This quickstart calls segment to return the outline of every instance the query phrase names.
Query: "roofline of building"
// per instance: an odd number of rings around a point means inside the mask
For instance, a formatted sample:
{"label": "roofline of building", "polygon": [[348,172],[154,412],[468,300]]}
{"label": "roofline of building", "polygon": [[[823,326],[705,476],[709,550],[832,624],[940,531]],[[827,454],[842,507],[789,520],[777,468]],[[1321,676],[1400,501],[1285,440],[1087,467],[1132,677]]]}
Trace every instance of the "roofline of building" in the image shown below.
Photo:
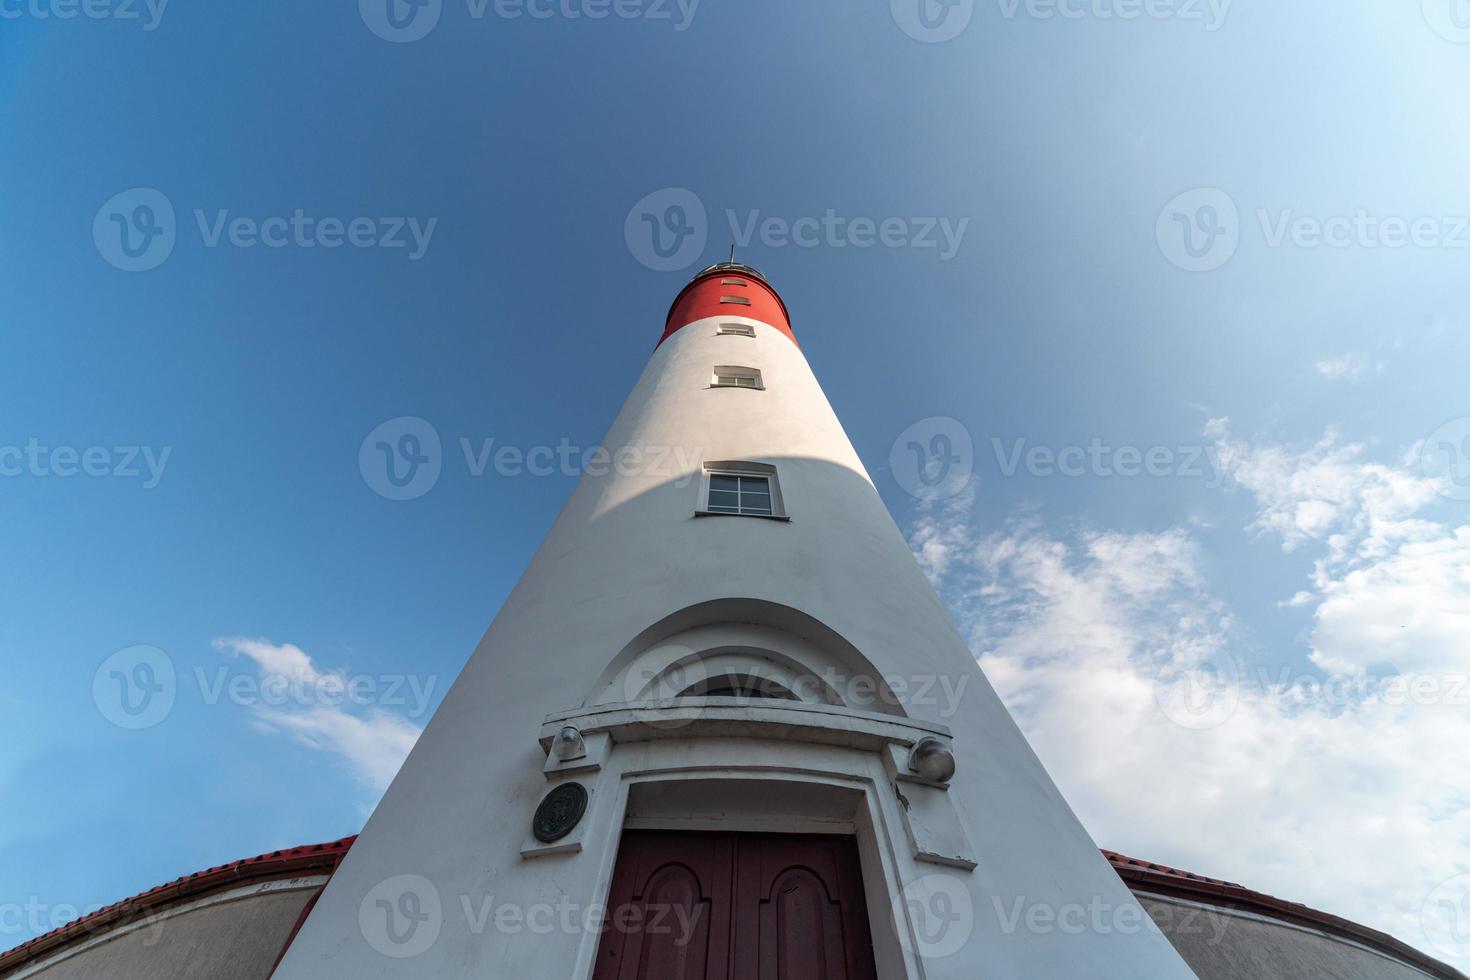
{"label": "roofline of building", "polygon": [[99,909],[0,954],[0,976],[78,938],[96,935],[118,926],[143,919],[156,909],[200,897],[209,893],[257,880],[279,878],[285,875],[315,872],[331,874],[355,839],[355,835],[335,841],[275,851],[196,872]]}
{"label": "roofline of building", "polygon": [[[335,841],[270,852],[188,875],[95,911],[0,954],[1,975],[81,936],[98,934],[117,925],[143,918],[155,909],[246,882],[308,872],[332,873],[357,837],[350,836]],[[1136,859],[1113,851],[1101,851],[1131,890],[1255,914],[1291,925],[1302,926],[1352,941],[1411,964],[1439,980],[1470,980],[1464,974],[1382,932],[1309,907],[1250,890],[1238,884]]]}
{"label": "roofline of building", "polygon": [[1239,884],[1201,876],[1165,866],[1142,861],[1104,849],[1104,854],[1130,889],[1164,897],[1182,899],[1206,905],[1246,912],[1291,925],[1302,926],[1355,942],[1389,956],[1409,963],[1439,980],[1467,980],[1463,973],[1415,949],[1387,934],[1325,912],[1249,889]]}

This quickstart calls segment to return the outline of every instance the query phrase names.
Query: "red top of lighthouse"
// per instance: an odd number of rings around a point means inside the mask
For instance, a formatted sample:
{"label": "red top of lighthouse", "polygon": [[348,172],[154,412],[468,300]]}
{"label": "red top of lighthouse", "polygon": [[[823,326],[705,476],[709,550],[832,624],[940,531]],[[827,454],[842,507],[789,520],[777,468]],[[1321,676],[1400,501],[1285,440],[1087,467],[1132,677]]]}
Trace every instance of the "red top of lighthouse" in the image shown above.
{"label": "red top of lighthouse", "polygon": [[676,297],[670,309],[660,343],[679,329],[697,320],[720,315],[746,317],[770,324],[795,341],[784,302],[763,276],[752,267],[732,261],[711,265],[694,276]]}

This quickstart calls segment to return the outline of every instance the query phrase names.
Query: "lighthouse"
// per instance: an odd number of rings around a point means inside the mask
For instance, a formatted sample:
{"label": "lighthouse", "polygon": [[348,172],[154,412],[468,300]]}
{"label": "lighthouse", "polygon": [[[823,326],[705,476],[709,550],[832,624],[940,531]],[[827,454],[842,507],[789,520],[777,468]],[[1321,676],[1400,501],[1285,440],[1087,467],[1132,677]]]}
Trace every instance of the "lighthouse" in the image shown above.
{"label": "lighthouse", "polygon": [[307,914],[273,976],[290,980],[469,977],[515,980],[899,980],[1086,980],[1194,977],[1081,826],[975,662],[881,500],[802,353],[783,299],[756,269],[729,261],[700,271],[675,297],[648,363],[556,522],[363,830]]}

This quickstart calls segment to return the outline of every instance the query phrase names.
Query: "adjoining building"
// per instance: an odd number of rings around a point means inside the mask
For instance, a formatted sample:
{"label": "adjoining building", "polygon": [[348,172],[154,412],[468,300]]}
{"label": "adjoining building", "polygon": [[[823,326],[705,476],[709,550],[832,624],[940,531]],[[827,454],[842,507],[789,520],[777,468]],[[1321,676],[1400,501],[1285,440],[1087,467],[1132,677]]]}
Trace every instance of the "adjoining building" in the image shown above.
{"label": "adjoining building", "polygon": [[[267,980],[330,875],[355,839],[349,839],[273,852],[194,874],[105,908],[0,955],[0,978],[7,980]],[[1104,851],[1104,856],[1201,980],[1265,980],[1327,978],[1338,980],[1465,980],[1464,975],[1386,935],[1296,903],[1287,902],[1226,882]],[[524,928],[503,917],[500,928]],[[491,913],[487,928],[498,928]]]}

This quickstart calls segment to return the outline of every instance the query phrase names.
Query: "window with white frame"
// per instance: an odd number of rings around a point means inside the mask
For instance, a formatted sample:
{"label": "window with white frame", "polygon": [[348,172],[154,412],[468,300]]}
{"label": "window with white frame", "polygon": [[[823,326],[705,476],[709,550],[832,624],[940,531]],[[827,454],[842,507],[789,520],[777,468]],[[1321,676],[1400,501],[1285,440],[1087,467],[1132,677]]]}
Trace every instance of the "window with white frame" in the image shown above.
{"label": "window with white frame", "polygon": [[749,367],[730,365],[717,365],[713,370],[711,382],[711,387],[733,387],[759,389],[764,387],[761,373],[759,369]]}
{"label": "window with white frame", "polygon": [[744,516],[785,518],[784,508],[774,467],[767,464],[744,462],[709,463],[706,468],[705,494],[703,513]]}
{"label": "window with white frame", "polygon": [[728,322],[730,323],[720,323],[717,328],[717,335],[729,335],[749,337],[754,337],[754,330],[752,325],[748,324]]}

